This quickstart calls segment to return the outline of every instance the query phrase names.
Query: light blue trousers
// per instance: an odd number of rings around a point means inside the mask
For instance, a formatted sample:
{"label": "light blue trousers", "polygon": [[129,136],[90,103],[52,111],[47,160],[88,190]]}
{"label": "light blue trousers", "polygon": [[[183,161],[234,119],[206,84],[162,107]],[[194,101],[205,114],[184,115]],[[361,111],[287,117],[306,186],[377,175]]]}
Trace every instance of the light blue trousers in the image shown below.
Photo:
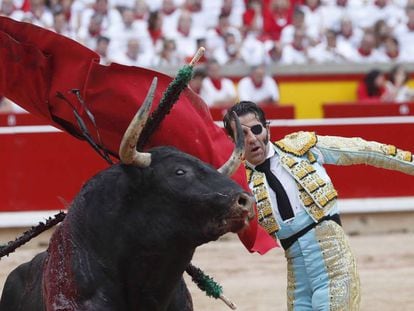
{"label": "light blue trousers", "polygon": [[[341,226],[330,220],[318,225],[296,241],[285,253],[287,260],[288,279],[287,284],[287,296],[288,310],[303,311],[331,311],[335,310],[348,311],[359,310],[360,294],[360,284],[354,257],[349,246],[347,238]],[[281,223],[281,229],[278,234],[286,235],[289,230],[295,227],[294,222],[287,225]],[[298,223],[308,222],[307,215],[302,214],[294,220]]]}

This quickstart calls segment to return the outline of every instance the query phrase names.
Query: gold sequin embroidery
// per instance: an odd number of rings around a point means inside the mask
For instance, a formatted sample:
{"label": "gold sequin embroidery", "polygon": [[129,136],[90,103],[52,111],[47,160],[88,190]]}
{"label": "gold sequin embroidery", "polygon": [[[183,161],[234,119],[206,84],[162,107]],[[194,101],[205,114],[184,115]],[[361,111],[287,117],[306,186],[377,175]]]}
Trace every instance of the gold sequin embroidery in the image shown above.
{"label": "gold sequin embroidery", "polygon": [[316,145],[317,141],[317,135],[313,132],[305,132],[301,131],[299,132],[293,133],[287,136],[281,140],[275,142],[275,145],[285,152],[292,154],[296,156],[303,156],[308,150]]}
{"label": "gold sequin embroidery", "polygon": [[355,310],[359,310],[360,296],[360,282],[357,270],[356,263],[347,239],[343,230],[339,225],[332,221],[326,221],[315,227],[315,234],[320,246],[322,253],[329,278],[330,311]]}

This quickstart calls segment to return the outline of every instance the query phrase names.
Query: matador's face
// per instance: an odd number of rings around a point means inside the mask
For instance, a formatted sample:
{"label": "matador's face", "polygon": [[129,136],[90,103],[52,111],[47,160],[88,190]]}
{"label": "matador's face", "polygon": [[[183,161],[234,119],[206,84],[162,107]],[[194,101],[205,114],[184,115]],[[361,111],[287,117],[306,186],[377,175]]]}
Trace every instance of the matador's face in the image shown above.
{"label": "matador's face", "polygon": [[268,149],[269,135],[269,130],[268,126],[264,127],[253,112],[238,117],[242,126],[245,138],[245,159],[253,165],[259,165],[265,161]]}

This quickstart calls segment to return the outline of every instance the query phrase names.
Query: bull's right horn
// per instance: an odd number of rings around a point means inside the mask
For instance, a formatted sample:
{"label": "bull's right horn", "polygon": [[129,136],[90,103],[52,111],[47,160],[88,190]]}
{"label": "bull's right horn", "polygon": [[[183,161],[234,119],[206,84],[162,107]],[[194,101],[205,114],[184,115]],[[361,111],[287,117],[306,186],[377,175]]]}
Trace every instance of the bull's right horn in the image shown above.
{"label": "bull's right horn", "polygon": [[157,83],[157,78],[155,77],[152,82],[149,90],[143,104],[135,115],[124,134],[120,146],[119,153],[120,159],[122,163],[136,166],[141,167],[148,167],[151,163],[151,153],[139,152],[136,149],[137,142],[142,130],[145,125],[148,118],[152,103]]}
{"label": "bull's right horn", "polygon": [[233,111],[233,118],[236,124],[235,141],[236,146],[232,154],[225,164],[217,170],[221,173],[228,176],[232,176],[239,166],[243,158],[244,154],[244,134],[237,114]]}

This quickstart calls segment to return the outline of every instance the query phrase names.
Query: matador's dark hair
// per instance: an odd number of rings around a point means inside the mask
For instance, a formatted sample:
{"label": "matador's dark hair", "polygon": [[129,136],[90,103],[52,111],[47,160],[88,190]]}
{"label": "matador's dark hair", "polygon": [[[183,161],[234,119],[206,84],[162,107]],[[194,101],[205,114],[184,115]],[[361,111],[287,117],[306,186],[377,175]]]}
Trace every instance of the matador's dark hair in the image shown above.
{"label": "matador's dark hair", "polygon": [[258,105],[253,102],[249,101],[241,101],[228,109],[226,114],[223,119],[224,128],[225,128],[228,134],[232,137],[234,137],[233,135],[233,131],[231,126],[231,122],[233,118],[232,115],[234,111],[238,116],[243,116],[247,114],[252,113],[256,115],[257,119],[261,122],[264,127],[266,127],[267,123],[265,115],[263,111]]}

